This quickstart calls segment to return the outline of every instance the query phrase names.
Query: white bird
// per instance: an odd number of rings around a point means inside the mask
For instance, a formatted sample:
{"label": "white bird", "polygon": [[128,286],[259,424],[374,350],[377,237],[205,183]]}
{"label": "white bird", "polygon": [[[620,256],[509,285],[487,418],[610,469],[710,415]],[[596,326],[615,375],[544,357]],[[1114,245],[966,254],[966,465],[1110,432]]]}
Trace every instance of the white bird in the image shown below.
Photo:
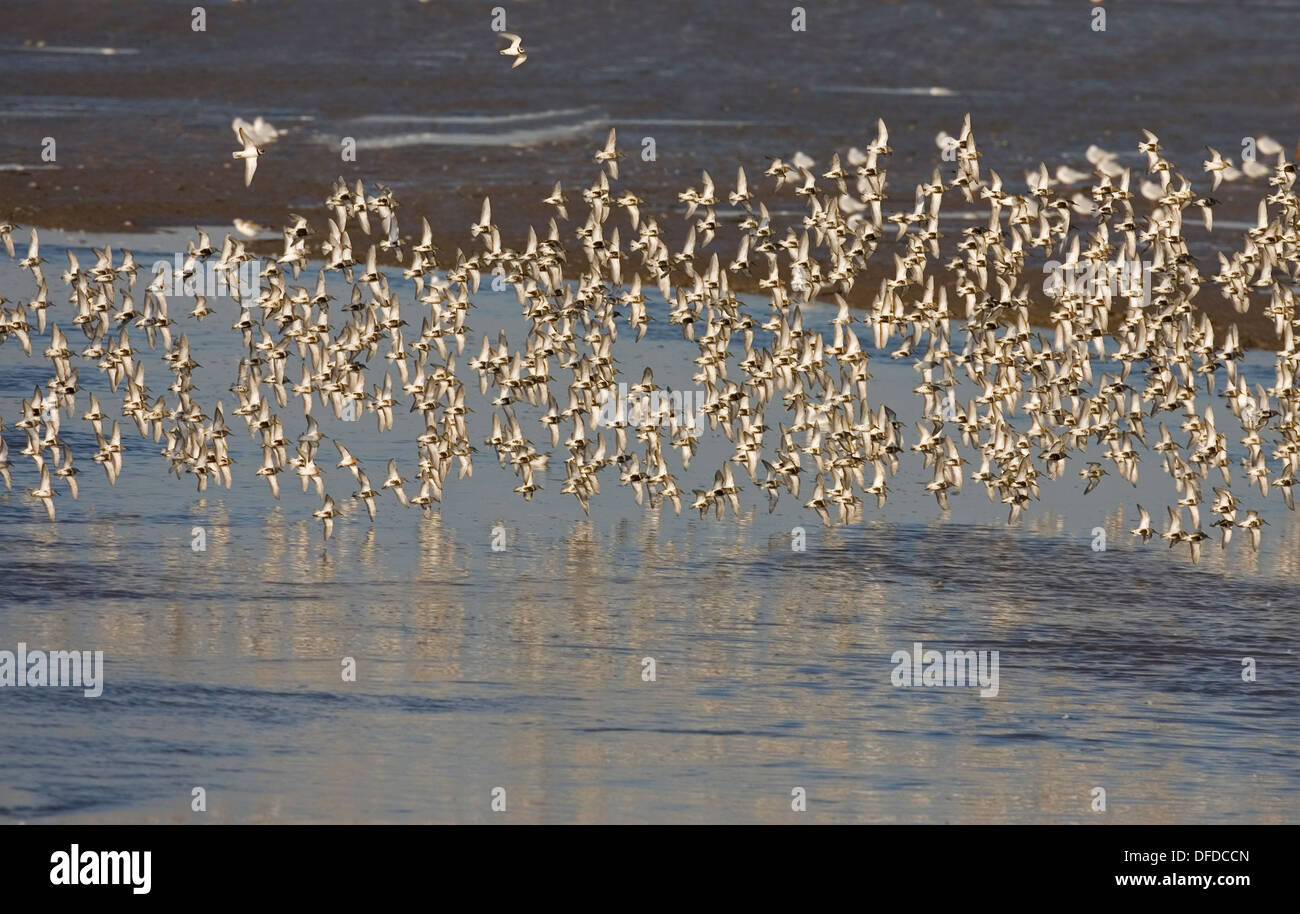
{"label": "white bird", "polygon": [[1212,189],[1217,190],[1225,176],[1225,172],[1231,168],[1231,161],[1224,158],[1215,148],[1206,146],[1212,158],[1203,163],[1204,170],[1214,174]]}
{"label": "white bird", "polygon": [[594,160],[599,164],[606,163],[609,167],[609,177],[618,180],[618,160],[624,155],[616,150],[616,128],[610,128],[605,147],[596,153]]}
{"label": "white bird", "polygon": [[1249,532],[1252,550],[1258,551],[1261,535],[1261,526],[1268,522],[1259,517],[1258,511],[1254,509],[1249,509],[1245,520],[1237,523],[1238,527],[1245,529]]}
{"label": "white bird", "polygon": [[55,493],[52,486],[48,467],[42,462],[40,466],[40,483],[38,488],[29,490],[30,496],[42,501],[48,517],[50,521],[55,521],[55,511],[53,500]]}
{"label": "white bird", "polygon": [[1242,171],[1248,178],[1254,179],[1266,176],[1272,173],[1273,169],[1254,159],[1245,159],[1243,156]]}
{"label": "white bird", "polygon": [[1140,505],[1138,505],[1139,515],[1139,523],[1136,529],[1130,531],[1132,535],[1141,537],[1144,544],[1150,540],[1154,533],[1151,524],[1151,519],[1149,513]]}
{"label": "white bird", "polygon": [[262,117],[258,116],[251,124],[242,118],[237,117],[232,120],[232,129],[238,137],[241,130],[258,145],[265,146],[277,140],[282,132],[270,124]]}
{"label": "white bird", "polygon": [[257,167],[257,160],[263,153],[262,147],[257,144],[242,127],[236,131],[239,140],[243,148],[232,153],[233,158],[245,159],[245,186],[250,186]]}
{"label": "white bird", "polygon": [[323,504],[321,509],[313,512],[313,516],[321,520],[323,524],[324,539],[327,541],[330,537],[332,533],[334,525],[334,520],[338,513],[333,498],[329,495],[325,495],[323,499]]}
{"label": "white bird", "polygon": [[560,218],[566,220],[568,219],[568,213],[565,205],[569,200],[563,193],[562,186],[560,181],[556,181],[551,194],[542,201],[547,204],[555,207]]}
{"label": "white bird", "polygon": [[1283,146],[1274,139],[1266,135],[1256,138],[1256,148],[1259,153],[1265,155],[1276,155],[1282,152]]}
{"label": "white bird", "polygon": [[1092,175],[1090,173],[1077,170],[1065,165],[1060,165],[1056,171],[1056,178],[1061,184],[1070,185],[1087,179]]}
{"label": "white bird", "polygon": [[502,32],[500,36],[506,39],[510,42],[508,47],[499,51],[501,55],[515,58],[510,69],[516,68],[524,63],[527,59],[527,55],[522,45],[522,38],[515,34],[507,32]]}
{"label": "white bird", "polygon": [[[236,218],[232,223],[235,229],[242,235],[248,238],[253,238],[267,231],[266,227],[252,221]],[[250,176],[249,180],[251,180],[251,171]],[[255,170],[255,163],[253,167]]]}
{"label": "white bird", "polygon": [[46,262],[40,257],[39,248],[39,237],[36,228],[30,229],[30,242],[27,257],[20,261],[19,265],[24,268],[29,269],[37,269],[41,263]]}

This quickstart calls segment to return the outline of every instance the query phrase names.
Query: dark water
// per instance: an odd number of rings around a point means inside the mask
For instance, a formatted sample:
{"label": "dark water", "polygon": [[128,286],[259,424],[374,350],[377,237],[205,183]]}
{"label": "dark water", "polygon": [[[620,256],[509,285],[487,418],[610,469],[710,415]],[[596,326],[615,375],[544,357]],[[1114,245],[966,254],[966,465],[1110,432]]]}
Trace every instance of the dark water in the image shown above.
{"label": "dark water", "polygon": [[[1270,134],[1291,150],[1296,142],[1294,86],[1300,81],[1300,64],[1286,39],[1300,28],[1300,5],[1292,0],[1113,0],[1104,4],[1106,30],[1093,31],[1093,5],[1055,0],[961,0],[953,3],[828,0],[806,5],[806,31],[792,31],[792,4],[770,0],[636,0],[534,0],[507,4],[507,26],[524,37],[530,59],[516,71],[500,56],[489,3],[332,0],[207,4],[206,32],[193,32],[189,1],[133,3],[129,11],[93,0],[8,2],[0,64],[0,163],[38,165],[44,136],[58,140],[57,171],[0,172],[0,194],[32,221],[103,229],[246,217],[277,226],[289,209],[316,206],[337,174],[388,183],[399,193],[412,231],[422,215],[457,245],[487,191],[499,202],[496,217],[507,240],[550,215],[539,199],[548,180],[589,181],[591,153],[614,125],[633,156],[624,164],[625,182],[647,199],[647,213],[676,208],[676,193],[706,168],[725,183],[742,163],[754,177],[771,156],[802,150],[820,162],[872,138],[879,117],[891,130],[890,190],[910,207],[913,186],[939,164],[934,138],[941,129],[954,134],[969,111],[986,159],[1013,189],[1038,162],[1088,169],[1083,150],[1093,143],[1121,154],[1122,165],[1142,165],[1136,146],[1143,126],[1158,133],[1171,161],[1197,180],[1207,143],[1238,159],[1243,137]],[[253,189],[244,189],[230,168],[231,118],[259,115],[290,131],[266,156]],[[1224,220],[1250,217],[1262,183],[1244,180],[1219,192]],[[357,140],[357,162],[341,161],[342,137]],[[653,162],[638,156],[646,137],[656,140]]]}
{"label": "dark water", "polygon": [[[199,389],[226,401],[236,484],[198,494],[191,478],[167,477],[156,447],[127,430],[124,475],[112,489],[81,449],[81,498],[59,497],[56,525],[23,490],[36,482],[19,433],[5,432],[15,463],[15,493],[0,496],[0,647],[103,649],[108,670],[102,698],[57,689],[0,689],[0,816],[9,821],[164,821],[1293,822],[1300,818],[1296,667],[1300,524],[1274,501],[1262,550],[1208,548],[1199,566],[1157,542],[1143,549],[1129,536],[1138,500],[1152,508],[1175,496],[1166,476],[1145,464],[1139,490],[1110,477],[1087,498],[1073,473],[1052,484],[1017,526],[973,484],[943,515],[923,490],[920,464],[906,459],[886,508],[851,527],[826,527],[786,497],[769,515],[765,497],[742,478],[742,516],[721,521],[640,509],[608,475],[586,518],[551,468],[531,504],[510,493],[515,480],[481,444],[473,478],[448,481],[441,510],[427,518],[384,497],[374,526],[348,495],[355,488],[346,471],[327,469],[326,484],[346,512],[327,546],[310,513],[320,502],[287,479],[278,504],[252,474],[259,453],[231,412],[230,366],[240,346],[227,299],[203,325],[181,318],[200,364]],[[919,641],[932,648],[1000,651],[999,694],[986,698],[967,688],[894,688],[891,655]],[[695,348],[661,320],[639,346],[622,334],[614,352],[628,377],[653,363],[660,383],[688,385]],[[322,421],[322,432],[345,441],[375,479],[390,455],[408,471],[417,427],[401,412],[395,432],[376,437],[370,415],[355,423]],[[48,375],[10,342],[0,348],[0,415],[12,426],[21,399]],[[872,359],[872,397],[914,419],[916,374],[905,361]],[[513,295],[477,294],[471,324],[518,337],[523,326]],[[75,238],[75,244],[127,243],[144,263],[175,248],[177,238]],[[707,482],[728,451],[715,440],[678,479],[683,490]],[[471,437],[486,436],[492,407],[471,384]],[[84,421],[64,420],[73,448],[94,448]],[[88,366],[81,383],[110,403],[106,380]],[[192,787],[207,788],[209,813],[190,812]],[[67,237],[51,233],[44,256],[58,264]],[[1251,354],[1244,373],[1265,379],[1270,359]],[[794,786],[809,794],[804,819],[789,810]],[[507,788],[507,813],[490,811],[492,788]],[[358,682],[341,681],[341,658],[357,660]],[[1259,681],[1241,681],[1241,658],[1254,657]],[[1107,790],[1107,812],[1090,811],[1092,788]],[[643,657],[656,659],[657,682],[641,680]],[[806,529],[807,551],[791,551],[793,527]],[[6,290],[27,282],[0,261]],[[139,339],[149,377],[164,370]],[[192,551],[193,527],[205,529],[206,552]],[[833,313],[811,308],[807,325],[825,325]],[[496,526],[506,528],[506,551],[490,549]],[[1107,532],[1107,550],[1094,552],[1095,527]],[[65,326],[66,304],[49,310]]]}

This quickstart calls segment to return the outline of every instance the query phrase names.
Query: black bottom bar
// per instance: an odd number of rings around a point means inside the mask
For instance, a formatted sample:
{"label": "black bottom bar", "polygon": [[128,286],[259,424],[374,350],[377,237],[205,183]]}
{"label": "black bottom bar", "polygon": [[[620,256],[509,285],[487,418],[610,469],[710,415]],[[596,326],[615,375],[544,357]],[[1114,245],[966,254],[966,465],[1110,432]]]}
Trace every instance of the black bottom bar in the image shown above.
{"label": "black bottom bar", "polygon": [[1251,888],[1285,889],[1294,874],[1284,875],[1297,836],[1295,827],[1145,827],[880,826],[765,829],[741,828],[567,828],[561,833],[521,828],[218,826],[202,828],[111,826],[29,826],[1,828],[5,899],[16,900],[30,894],[205,900],[243,899],[309,901],[375,900],[387,894],[460,887],[502,897],[512,892],[652,900],[663,891],[714,894],[732,899],[790,891],[818,895],[838,884],[877,899],[918,898],[912,893],[978,886],[998,899],[1061,898],[1100,894],[1151,899],[1199,894],[1229,904]]}

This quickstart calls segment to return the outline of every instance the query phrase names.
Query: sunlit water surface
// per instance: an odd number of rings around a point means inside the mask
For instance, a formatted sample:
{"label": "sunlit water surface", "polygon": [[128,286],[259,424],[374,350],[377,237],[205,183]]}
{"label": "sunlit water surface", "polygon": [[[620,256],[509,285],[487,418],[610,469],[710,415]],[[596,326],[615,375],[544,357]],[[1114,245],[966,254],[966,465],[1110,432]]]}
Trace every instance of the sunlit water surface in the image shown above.
{"label": "sunlit water surface", "polygon": [[[106,685],[101,698],[82,698],[79,690],[0,689],[0,819],[34,821],[1286,822],[1300,818],[1297,621],[1300,527],[1275,501],[1261,551],[1254,555],[1240,533],[1225,553],[1212,541],[1198,566],[1157,541],[1143,549],[1129,534],[1139,500],[1161,521],[1176,493],[1152,454],[1144,461],[1140,489],[1110,475],[1086,498],[1076,458],[1014,527],[974,483],[943,514],[922,487],[929,475],[910,452],[883,512],[870,505],[858,525],[827,528],[788,495],[769,513],[765,496],[741,474],[743,513],[720,520],[639,508],[611,470],[588,516],[561,492],[563,445],[531,504],[511,492],[517,482],[484,445],[492,408],[464,363],[482,333],[505,327],[514,347],[524,339],[514,295],[493,293],[485,284],[469,314],[473,333],[462,364],[478,453],[472,478],[448,481],[441,507],[429,516],[382,498],[376,524],[351,497],[351,477],[333,466],[334,447],[321,448],[328,489],[347,512],[327,545],[311,515],[320,501],[285,476],[278,504],[254,475],[258,448],[233,412],[236,307],[228,298],[200,326],[187,316],[192,302],[173,298],[172,311],[202,367],[195,375],[200,403],[224,402],[236,461],[232,490],[167,475],[153,442],[126,426],[124,473],[114,488],[91,459],[90,423],[64,417],[64,433],[82,466],[81,495],[58,497],[53,525],[25,491],[37,481],[14,428],[20,399],[50,380],[39,336],[34,360],[12,340],[0,348],[0,411],[16,474],[13,494],[0,495],[0,648],[82,648],[106,652]],[[927,648],[998,650],[1000,681],[996,698],[968,688],[893,688],[892,653],[923,641]],[[695,348],[653,307],[655,322],[637,345],[624,324],[614,351],[629,382],[654,366],[657,381],[689,389]],[[418,424],[402,408],[392,434],[376,435],[372,416],[337,422],[318,407],[323,432],[341,438],[379,484],[390,456],[412,477]],[[873,357],[871,403],[895,408],[915,441],[911,361]],[[64,243],[130,245],[143,263],[176,250],[177,238],[89,238],[47,233],[47,274],[62,270]],[[711,481],[728,442],[715,432],[685,474],[669,459],[684,491]],[[80,359],[81,383],[116,410],[105,376]],[[27,295],[28,278],[0,259],[7,294]],[[170,381],[155,353],[143,353],[155,397]],[[60,294],[48,315],[84,346]],[[522,408],[525,433],[547,448],[535,411]],[[1268,382],[1269,356],[1252,354],[1246,373]],[[294,401],[283,411],[291,440],[303,429]],[[807,814],[791,812],[791,789],[807,791]],[[206,814],[191,811],[194,786],[207,790]],[[504,815],[489,808],[495,786],[507,790]],[[1107,812],[1090,810],[1094,787],[1107,791]],[[342,680],[342,657],[355,659],[359,680]],[[1259,681],[1244,683],[1241,658],[1252,657]],[[792,550],[792,528],[806,529],[806,552]],[[831,312],[814,309],[805,324],[827,327]],[[643,658],[655,658],[656,682],[642,681]],[[494,527],[505,527],[506,550],[491,549]],[[192,528],[202,527],[206,551],[193,551]]]}

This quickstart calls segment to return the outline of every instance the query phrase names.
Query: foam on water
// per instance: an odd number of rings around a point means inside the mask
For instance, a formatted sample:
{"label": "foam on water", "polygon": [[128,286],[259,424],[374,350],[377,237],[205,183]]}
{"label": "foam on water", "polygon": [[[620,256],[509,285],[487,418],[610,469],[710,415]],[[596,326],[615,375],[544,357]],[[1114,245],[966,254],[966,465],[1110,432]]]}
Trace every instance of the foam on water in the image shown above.
{"label": "foam on water", "polygon": [[[578,123],[564,124],[528,129],[510,129],[492,133],[470,132],[444,132],[426,131],[410,133],[363,137],[357,138],[356,149],[394,149],[413,146],[479,146],[483,147],[506,146],[532,146],[580,137],[607,126],[607,122],[603,120],[589,120]],[[331,137],[322,137],[320,142],[335,146],[338,139]]]}
{"label": "foam on water", "polygon": [[591,114],[589,109],[574,108],[510,113],[506,114],[440,115],[428,115],[401,113],[369,114],[356,119],[356,123],[424,123],[487,126],[533,121],[576,117]]}
{"label": "foam on water", "polygon": [[138,54],[140,50],[133,48],[60,46],[59,46],[32,45],[28,46],[20,46],[0,47],[0,52],[15,52],[85,55],[105,56],[130,55]]}
{"label": "foam on water", "polygon": [[904,87],[880,86],[821,85],[816,88],[821,91],[881,95],[928,97],[954,97],[961,94],[949,88],[938,86]]}

